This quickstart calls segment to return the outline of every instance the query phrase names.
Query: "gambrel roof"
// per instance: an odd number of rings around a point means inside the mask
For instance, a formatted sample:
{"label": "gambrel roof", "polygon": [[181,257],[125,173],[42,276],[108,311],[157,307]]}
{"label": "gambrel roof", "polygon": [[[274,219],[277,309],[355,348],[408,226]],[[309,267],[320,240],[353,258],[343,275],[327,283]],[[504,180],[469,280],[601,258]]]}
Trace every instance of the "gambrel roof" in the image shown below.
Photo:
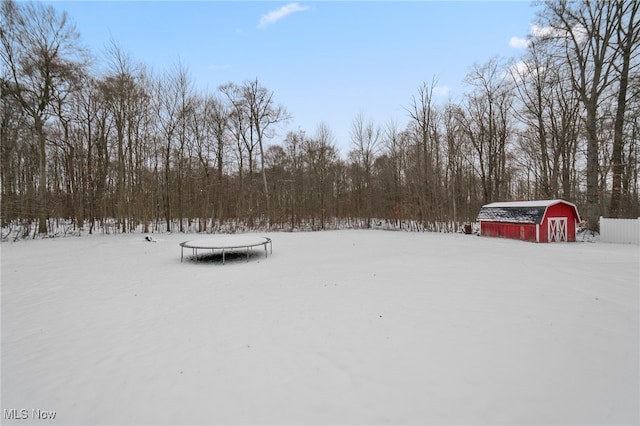
{"label": "gambrel roof", "polygon": [[541,224],[544,218],[547,208],[556,204],[563,203],[573,207],[578,216],[577,208],[574,204],[561,200],[539,200],[535,201],[497,202],[482,206],[476,221],[484,221],[501,222],[518,223]]}

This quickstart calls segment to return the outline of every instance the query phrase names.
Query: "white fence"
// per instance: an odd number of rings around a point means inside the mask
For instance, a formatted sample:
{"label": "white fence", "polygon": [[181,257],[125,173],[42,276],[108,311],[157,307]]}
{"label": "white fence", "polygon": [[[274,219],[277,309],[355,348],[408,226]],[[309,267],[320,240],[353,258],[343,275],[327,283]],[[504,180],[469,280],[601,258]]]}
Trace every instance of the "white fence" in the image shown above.
{"label": "white fence", "polygon": [[636,219],[622,219],[606,218],[600,217],[600,241],[610,243],[636,244],[640,244],[640,218]]}

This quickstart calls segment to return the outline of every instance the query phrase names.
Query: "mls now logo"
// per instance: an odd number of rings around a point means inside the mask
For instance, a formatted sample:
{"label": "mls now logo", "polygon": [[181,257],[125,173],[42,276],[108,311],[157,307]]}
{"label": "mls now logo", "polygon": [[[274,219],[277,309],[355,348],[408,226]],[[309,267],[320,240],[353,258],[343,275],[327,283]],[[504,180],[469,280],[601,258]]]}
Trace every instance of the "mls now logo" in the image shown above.
{"label": "mls now logo", "polygon": [[26,409],[4,409],[3,416],[5,420],[22,420],[30,418],[40,420],[55,419],[56,415],[56,411],[48,411],[37,409],[28,410]]}

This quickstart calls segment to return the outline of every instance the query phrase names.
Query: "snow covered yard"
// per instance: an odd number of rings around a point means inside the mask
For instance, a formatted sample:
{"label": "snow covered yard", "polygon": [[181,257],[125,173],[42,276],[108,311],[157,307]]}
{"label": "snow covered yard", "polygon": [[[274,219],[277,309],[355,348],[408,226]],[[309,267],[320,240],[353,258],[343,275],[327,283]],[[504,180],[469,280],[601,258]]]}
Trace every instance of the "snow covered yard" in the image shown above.
{"label": "snow covered yard", "polygon": [[[638,246],[593,243],[539,244],[462,235],[373,231],[334,231],[330,232],[266,234],[273,239],[273,254],[266,259],[259,249],[248,264],[243,258],[223,264],[180,260],[179,242],[199,236],[175,234],[154,235],[158,242],[145,242],[144,235],[88,236],[2,244],[2,424],[108,424],[113,425],[202,424],[639,424],[640,279]],[[39,420],[33,416],[55,411],[55,419]]]}

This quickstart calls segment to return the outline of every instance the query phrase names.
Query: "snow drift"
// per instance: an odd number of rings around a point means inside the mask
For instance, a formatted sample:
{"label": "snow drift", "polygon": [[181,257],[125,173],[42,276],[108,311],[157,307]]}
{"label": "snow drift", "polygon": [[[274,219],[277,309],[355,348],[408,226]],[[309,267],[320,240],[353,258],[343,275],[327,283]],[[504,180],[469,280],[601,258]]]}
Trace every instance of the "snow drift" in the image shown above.
{"label": "snow drift", "polygon": [[[209,262],[180,262],[180,234],[154,234],[155,243],[146,242],[143,235],[92,236],[2,243],[2,394],[3,424],[159,424],[637,424],[639,420],[639,266],[638,247],[595,243],[536,244],[455,234],[407,233],[376,231],[333,231],[329,232],[267,234],[273,241],[273,255],[220,264]],[[34,417],[41,412],[56,415],[45,422]]]}

